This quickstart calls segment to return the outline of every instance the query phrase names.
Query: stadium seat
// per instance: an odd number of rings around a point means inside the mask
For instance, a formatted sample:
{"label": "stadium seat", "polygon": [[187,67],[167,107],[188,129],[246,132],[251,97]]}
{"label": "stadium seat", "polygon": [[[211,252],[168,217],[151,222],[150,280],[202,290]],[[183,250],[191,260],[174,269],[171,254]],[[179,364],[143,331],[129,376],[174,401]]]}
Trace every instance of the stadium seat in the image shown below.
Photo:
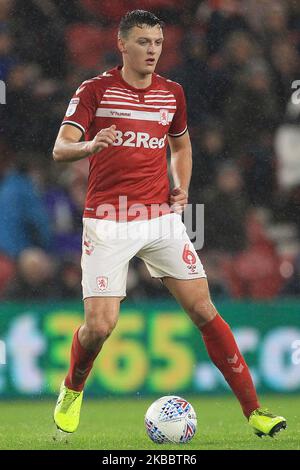
{"label": "stadium seat", "polygon": [[83,7],[89,12],[97,16],[97,18],[111,22],[119,22],[120,18],[128,11],[136,9],[143,9],[148,10],[151,5],[151,11],[158,14],[160,10],[171,10],[180,11],[183,7],[183,3],[178,3],[173,0],[151,0],[151,2],[148,0],[120,0],[112,2],[101,2],[98,0],[81,0]]}
{"label": "stadium seat", "polygon": [[93,69],[98,68],[101,64],[102,58],[104,51],[103,43],[105,39],[105,31],[101,28],[97,26],[85,24],[76,24],[67,28],[65,35],[69,58],[74,65],[87,69]]}
{"label": "stadium seat", "polygon": [[85,9],[100,19],[112,21],[118,21],[127,11],[136,8],[130,6],[130,3],[134,3],[127,0],[120,0],[112,2],[105,2],[97,0],[80,0]]}
{"label": "stadium seat", "polygon": [[181,27],[177,26],[165,26],[164,31],[164,38],[163,50],[157,69],[158,73],[164,73],[169,71],[174,68],[179,66],[182,63],[181,46],[183,38],[183,31]]}
{"label": "stadium seat", "polygon": [[2,254],[0,254],[0,297],[7,287],[9,283],[13,278],[15,274],[15,270],[16,271],[14,262],[6,256]]}
{"label": "stadium seat", "polygon": [[230,289],[231,293],[234,298],[270,299],[277,296],[281,288],[283,279],[280,273],[280,259],[277,253],[273,242],[268,239],[260,222],[253,217],[248,221],[247,228],[249,246],[246,250],[232,257],[227,257],[223,259],[222,268]]}

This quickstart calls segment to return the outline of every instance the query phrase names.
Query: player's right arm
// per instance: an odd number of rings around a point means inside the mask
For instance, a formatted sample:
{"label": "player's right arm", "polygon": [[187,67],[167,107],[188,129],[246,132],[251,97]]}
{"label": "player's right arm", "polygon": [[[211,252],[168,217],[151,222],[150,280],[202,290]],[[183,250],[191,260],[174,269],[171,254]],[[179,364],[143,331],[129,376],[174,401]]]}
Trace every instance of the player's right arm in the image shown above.
{"label": "player's right arm", "polygon": [[66,124],[61,127],[56,140],[53,151],[53,157],[56,162],[73,162],[94,155],[110,145],[112,145],[116,138],[116,127],[114,124],[108,128],[102,129],[97,133],[93,140],[89,141],[80,142],[82,135],[82,130],[72,125]]}

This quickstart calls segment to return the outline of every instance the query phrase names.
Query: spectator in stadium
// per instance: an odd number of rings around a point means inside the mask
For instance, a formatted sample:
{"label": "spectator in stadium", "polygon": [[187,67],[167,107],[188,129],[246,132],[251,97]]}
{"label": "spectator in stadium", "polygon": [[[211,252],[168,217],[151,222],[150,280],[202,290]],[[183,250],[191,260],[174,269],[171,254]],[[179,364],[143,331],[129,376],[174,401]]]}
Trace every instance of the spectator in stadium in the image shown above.
{"label": "spectator in stadium", "polygon": [[246,224],[247,248],[236,255],[228,266],[228,272],[227,273],[229,284],[231,284],[231,293],[235,298],[262,299],[270,299],[276,297],[281,289],[282,279],[280,272],[280,261],[274,244],[267,235],[264,222],[260,217],[258,211],[249,211]]}
{"label": "spectator in stadium", "polygon": [[275,86],[273,96],[273,100],[277,99],[279,101],[281,117],[285,114],[286,106],[292,94],[292,85],[293,81],[299,79],[299,69],[300,65],[299,54],[296,48],[294,47],[293,42],[285,37],[286,38],[277,39],[272,42],[270,60],[273,70]]}
{"label": "spectator in stadium", "polygon": [[15,59],[12,52],[13,42],[7,26],[0,22],[0,79],[6,81],[10,70],[15,63]]}
{"label": "spectator in stadium", "polygon": [[[257,138],[252,143],[245,147],[244,151],[238,157],[238,161],[242,164],[245,184],[245,189],[250,203],[255,206],[267,207],[271,208],[275,190],[276,188],[276,183],[274,163],[273,132],[269,129],[261,129],[260,133],[258,133]],[[269,183],[266,185],[266,181]]]}
{"label": "spectator in stadium", "polygon": [[247,22],[244,17],[242,9],[242,3],[238,0],[221,0],[217,9],[212,12],[208,25],[207,34],[207,42],[210,55],[218,52],[231,33],[235,31],[245,31],[249,30]]}
{"label": "spectator in stadium", "polygon": [[204,194],[205,212],[205,234],[204,249],[213,249],[234,254],[243,250],[246,246],[247,241],[246,238],[245,226],[248,204],[243,187],[243,181],[242,176],[237,166],[231,162],[225,162],[218,170],[216,188],[210,189]]}
{"label": "spectator in stadium", "polygon": [[5,300],[20,300],[24,301],[28,300],[32,301],[40,299],[50,299],[56,296],[54,277],[54,272],[55,266],[53,260],[42,250],[38,248],[28,248],[21,252],[17,261],[17,275],[15,280],[9,286],[3,296]]}
{"label": "spectator in stadium", "polygon": [[277,220],[281,220],[291,222],[298,227],[298,233],[300,236],[300,167],[299,163],[300,147],[300,141],[299,137],[300,129],[300,103],[297,103],[297,90],[295,90],[295,100],[291,100],[287,107],[286,114],[283,122],[278,128],[275,135],[275,148],[277,163],[277,175],[278,190],[274,199],[274,213]]}
{"label": "spectator in stadium", "polygon": [[203,128],[199,127],[193,129],[193,152],[194,156],[193,165],[193,172],[191,182],[191,191],[190,196],[193,202],[201,201],[203,191],[207,186],[212,187],[215,183],[218,168],[226,161],[228,154],[225,144],[223,129],[220,123],[215,120],[208,121]]}
{"label": "spectator in stadium", "polygon": [[293,271],[291,276],[286,282],[282,288],[280,295],[283,296],[296,297],[294,296],[300,297],[300,255],[299,253],[293,264]]}
{"label": "spectator in stadium", "polygon": [[60,178],[61,184],[52,185],[46,190],[44,198],[50,220],[53,235],[52,240],[51,251],[57,255],[61,256],[81,253],[82,212],[84,205],[84,201],[86,186],[86,181],[81,177],[70,174],[66,172],[63,177],[68,180],[64,182],[62,177]]}
{"label": "spectator in stadium", "polygon": [[82,295],[81,288],[81,280],[80,257],[73,255],[72,259],[64,259],[61,263],[55,276],[55,288],[53,291],[53,296],[58,299],[63,300],[68,300],[81,299]]}
{"label": "spectator in stadium", "polygon": [[38,246],[46,250],[50,247],[51,234],[48,217],[45,210],[41,197],[27,173],[27,168],[26,160],[30,162],[30,156],[23,156],[24,160],[14,164],[13,161],[14,155],[8,150],[2,150],[0,157],[0,201],[1,213],[0,236],[0,251],[13,259],[18,257],[22,251],[29,247]]}
{"label": "spectator in stadium", "polygon": [[212,298],[219,298],[224,299],[230,297],[230,291],[222,268],[223,258],[222,254],[218,252],[212,251],[201,253],[201,255],[205,264],[207,276],[209,277],[210,281],[210,290]]}
{"label": "spectator in stadium", "polygon": [[[15,16],[13,21],[14,33],[16,40],[15,48],[18,55],[25,63],[35,63],[42,69],[42,74],[48,77],[61,78],[66,74],[67,64],[65,53],[65,41],[64,37],[65,23],[59,9],[54,1],[50,0],[28,0],[25,2],[22,0],[15,0],[14,5],[13,12]],[[68,2],[64,2],[64,9],[67,9],[72,0],[68,0]]]}
{"label": "spectator in stadium", "polygon": [[[174,68],[170,74],[172,78],[182,84],[186,90],[186,97],[188,105],[188,113],[190,121],[192,125],[206,121],[207,117],[212,111],[212,109],[216,109],[219,103],[218,99],[222,91],[223,77],[219,78],[218,72],[209,69],[207,48],[205,36],[193,33],[188,33],[184,39],[182,45],[183,66]],[[211,93],[212,88],[215,93]]]}
{"label": "spectator in stadium", "polygon": [[266,53],[269,54],[272,47],[275,41],[279,44],[280,42],[285,40],[288,36],[288,11],[286,3],[281,0],[274,0],[268,2],[266,7],[263,10],[262,21],[263,19],[263,27],[261,31],[261,40]]}
{"label": "spectator in stadium", "polygon": [[256,60],[248,63],[240,77],[239,81],[228,96],[224,112],[226,134],[228,145],[230,145],[231,151],[235,157],[244,150],[245,146],[251,145],[257,138],[260,134],[266,130],[273,130],[280,121],[280,117],[278,109],[278,104],[272,90],[272,79],[269,68],[264,61]]}
{"label": "spectator in stadium", "polygon": [[0,5],[0,24],[8,23],[10,19],[10,15],[14,4],[14,0],[1,0]]}

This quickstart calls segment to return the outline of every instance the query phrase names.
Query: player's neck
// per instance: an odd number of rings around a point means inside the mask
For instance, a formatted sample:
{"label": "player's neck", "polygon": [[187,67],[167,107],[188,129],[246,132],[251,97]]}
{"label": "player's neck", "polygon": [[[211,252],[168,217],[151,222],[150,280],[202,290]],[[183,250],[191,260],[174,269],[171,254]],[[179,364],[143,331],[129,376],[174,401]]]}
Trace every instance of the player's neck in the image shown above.
{"label": "player's neck", "polygon": [[122,69],[120,71],[123,80],[131,86],[138,89],[138,88],[142,89],[146,88],[150,86],[152,82],[152,74],[141,75],[134,71],[123,65]]}

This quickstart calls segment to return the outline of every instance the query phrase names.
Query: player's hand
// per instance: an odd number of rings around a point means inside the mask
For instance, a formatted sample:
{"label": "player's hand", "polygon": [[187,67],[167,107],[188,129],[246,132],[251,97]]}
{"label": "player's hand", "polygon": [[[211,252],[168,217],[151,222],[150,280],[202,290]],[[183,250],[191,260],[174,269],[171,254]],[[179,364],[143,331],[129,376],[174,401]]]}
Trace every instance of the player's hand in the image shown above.
{"label": "player's hand", "polygon": [[116,129],[116,125],[112,125],[108,128],[105,128],[100,130],[96,135],[92,141],[87,142],[87,149],[90,155],[92,155],[108,147],[113,144],[117,137]]}
{"label": "player's hand", "polygon": [[188,195],[186,191],[182,188],[178,187],[175,187],[171,192],[170,197],[170,201],[171,209],[175,212],[181,214],[184,210],[188,202]]}

